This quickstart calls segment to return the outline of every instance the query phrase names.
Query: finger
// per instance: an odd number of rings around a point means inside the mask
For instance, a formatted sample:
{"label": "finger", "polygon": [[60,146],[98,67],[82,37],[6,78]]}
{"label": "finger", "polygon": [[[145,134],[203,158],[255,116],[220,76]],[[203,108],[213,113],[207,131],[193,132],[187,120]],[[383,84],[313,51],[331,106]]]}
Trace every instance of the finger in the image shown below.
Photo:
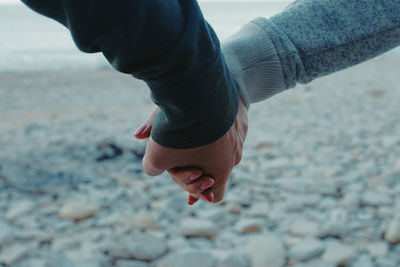
{"label": "finger", "polygon": [[144,172],[151,176],[157,176],[162,174],[165,170],[155,167],[155,165],[151,163],[148,156],[145,154],[143,158],[143,164],[142,162]]}
{"label": "finger", "polygon": [[207,202],[214,202],[215,200],[214,193],[210,190],[206,190],[208,191],[204,191],[199,197],[203,200]]}
{"label": "finger", "polygon": [[224,196],[225,190],[225,184],[218,187],[215,187],[215,186],[211,188],[211,189],[213,193],[214,198],[213,199],[211,202],[218,202],[222,201]]}
{"label": "finger", "polygon": [[199,199],[191,195],[189,195],[188,200],[188,204],[191,205],[195,204]]}
{"label": "finger", "polygon": [[159,110],[159,109],[160,108],[156,107],[151,114],[147,120],[147,121],[142,124],[135,132],[134,136],[138,139],[145,139],[149,137],[152,129],[153,124]]}
{"label": "finger", "polygon": [[167,172],[172,176],[175,181],[177,180],[181,183],[183,184],[187,184],[192,182],[201,177],[202,173],[202,172],[199,168],[193,167],[178,167],[167,170],[169,171]]}
{"label": "finger", "polygon": [[203,191],[204,191],[211,188],[214,184],[214,179],[213,179],[210,177],[206,176],[202,176],[202,177],[189,184],[185,184],[185,185],[184,189],[191,194],[197,195],[203,193]]}

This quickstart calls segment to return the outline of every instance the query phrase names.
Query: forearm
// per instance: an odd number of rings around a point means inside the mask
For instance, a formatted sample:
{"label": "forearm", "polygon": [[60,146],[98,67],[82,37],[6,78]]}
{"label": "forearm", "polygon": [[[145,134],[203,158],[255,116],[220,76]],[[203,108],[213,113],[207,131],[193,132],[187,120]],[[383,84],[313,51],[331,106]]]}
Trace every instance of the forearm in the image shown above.
{"label": "forearm", "polygon": [[236,85],[231,77],[220,49],[218,38],[212,29],[205,21],[195,0],[180,1],[176,0],[163,1],[155,0],[119,0],[115,1],[99,0],[23,0],[26,4],[36,11],[54,19],[68,27],[76,44],[80,50],[90,53],[102,52],[109,62],[118,70],[144,80],[150,87],[153,101],[162,108],[152,130],[152,137],[159,144],[174,148],[186,148],[204,145],[215,141],[228,131],[235,119],[238,106],[239,93]]}
{"label": "forearm", "polygon": [[[298,83],[308,83],[314,79],[354,65],[367,60],[400,45],[400,2],[389,0],[327,0],[323,1],[309,0],[300,0],[295,2],[279,14],[269,19],[259,18],[250,23],[251,27],[258,27],[258,30],[239,32],[240,38],[246,38],[253,41],[252,46],[256,46],[253,40],[257,39],[258,47],[269,48],[262,58],[270,60],[265,63],[274,66],[271,74],[265,73],[266,69],[262,67],[260,63],[248,62],[249,55],[244,54],[243,50],[235,49],[235,58],[241,58],[241,68],[253,71],[241,75],[239,80],[249,76],[258,76],[260,86],[253,81],[246,83],[248,94],[252,103],[266,98],[285,89],[294,87]],[[225,50],[232,50],[235,41],[229,40],[225,46]]]}

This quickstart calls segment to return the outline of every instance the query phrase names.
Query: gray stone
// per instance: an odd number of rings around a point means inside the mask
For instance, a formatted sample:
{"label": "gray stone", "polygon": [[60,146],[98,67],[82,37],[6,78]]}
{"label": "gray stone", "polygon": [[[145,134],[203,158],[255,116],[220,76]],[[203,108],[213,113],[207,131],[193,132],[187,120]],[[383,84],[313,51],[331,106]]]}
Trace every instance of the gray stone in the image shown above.
{"label": "gray stone", "polygon": [[308,238],[299,242],[289,250],[288,255],[289,258],[291,259],[304,261],[320,255],[325,250],[325,246],[322,242],[317,239],[313,238]]}
{"label": "gray stone", "polygon": [[250,264],[248,259],[244,254],[237,252],[238,253],[234,252],[227,255],[218,262],[217,267],[250,267]]}
{"label": "gray stone", "polygon": [[146,261],[151,261],[164,255],[167,251],[167,246],[165,241],[163,240],[149,235],[136,233],[138,234],[128,235],[120,238],[113,244],[111,244],[109,249],[107,250],[109,254],[116,258],[134,259]]}
{"label": "gray stone", "polygon": [[18,261],[19,261],[28,255],[28,254],[34,247],[33,243],[12,243],[12,244],[5,246],[3,246],[0,252],[0,264],[10,265]]}
{"label": "gray stone", "polygon": [[217,231],[217,229],[215,225],[212,221],[204,219],[192,218],[187,218],[182,220],[180,224],[179,231],[182,235],[189,237],[205,237],[212,238],[216,235]]}
{"label": "gray stone", "polygon": [[391,243],[399,243],[400,241],[400,220],[398,217],[397,219],[393,219],[389,224],[388,227],[385,232],[385,240]]}
{"label": "gray stone", "polygon": [[335,244],[330,244],[326,249],[324,254],[323,254],[322,258],[324,261],[334,263],[338,265],[347,265],[351,263],[355,258],[357,253],[356,249],[350,246],[341,244],[337,244],[333,243]]}
{"label": "gray stone", "polygon": [[13,233],[13,228],[8,224],[7,223],[0,220],[0,247],[13,239],[14,234]]}
{"label": "gray stone", "polygon": [[12,221],[16,219],[19,216],[30,211],[34,208],[35,204],[32,200],[21,200],[17,202],[12,202],[12,203],[9,207],[5,215],[5,218],[10,221]]}
{"label": "gray stone", "polygon": [[198,251],[188,251],[184,252],[173,253],[160,261],[160,262],[155,265],[158,267],[189,267],[187,266],[194,267],[214,267],[216,260],[212,254],[208,252]]}
{"label": "gray stone", "polygon": [[392,200],[388,195],[378,192],[374,191],[367,191],[362,195],[362,199],[361,200],[362,204],[369,206],[370,206],[391,205],[393,201]]}
{"label": "gray stone", "polygon": [[301,236],[317,236],[319,233],[319,228],[320,228],[317,222],[310,220],[302,218],[300,218],[295,220],[292,224],[290,228],[290,233]]}
{"label": "gray stone", "polygon": [[367,255],[361,255],[354,263],[353,261],[352,267],[375,267],[375,266],[371,258]]}
{"label": "gray stone", "polygon": [[281,241],[274,237],[270,235],[260,235],[254,237],[250,239],[245,248],[246,255],[249,259],[252,267],[266,267],[264,266],[273,267],[280,267],[284,265],[286,256],[285,250],[283,245]]}
{"label": "gray stone", "polygon": [[135,260],[122,259],[118,259],[115,264],[116,267],[147,267],[150,265],[146,262]]}
{"label": "gray stone", "polygon": [[366,247],[370,255],[375,258],[385,257],[387,254],[389,250],[388,244],[385,242],[374,242],[376,243],[371,243],[366,245]]}
{"label": "gray stone", "polygon": [[251,207],[245,212],[246,216],[260,217],[264,217],[268,216],[269,210],[269,202],[263,201],[265,202],[257,202],[251,205]]}

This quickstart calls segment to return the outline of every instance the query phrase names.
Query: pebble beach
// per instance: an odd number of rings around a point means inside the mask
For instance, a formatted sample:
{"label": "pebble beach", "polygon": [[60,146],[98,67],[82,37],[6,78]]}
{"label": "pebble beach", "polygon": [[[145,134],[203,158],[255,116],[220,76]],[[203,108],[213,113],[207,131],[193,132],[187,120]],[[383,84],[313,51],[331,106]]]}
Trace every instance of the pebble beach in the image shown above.
{"label": "pebble beach", "polygon": [[[158,177],[146,176],[141,165],[146,142],[134,139],[133,132],[154,108],[149,96],[149,90],[143,82],[115,71],[105,63],[95,58],[83,63],[78,67],[33,68],[32,58],[16,58],[28,64],[26,69],[16,69],[16,62],[0,63],[0,266],[25,267],[63,266],[102,267],[112,266],[123,267],[334,267],[338,266],[361,267],[400,267],[400,104],[400,56],[386,54],[362,64],[297,87],[249,107],[249,129],[242,162],[233,171],[224,200],[216,205],[200,201],[192,206],[187,205],[187,195],[165,174]],[[48,57],[44,63],[60,60],[56,57]],[[75,54],[68,59],[75,63]]]}

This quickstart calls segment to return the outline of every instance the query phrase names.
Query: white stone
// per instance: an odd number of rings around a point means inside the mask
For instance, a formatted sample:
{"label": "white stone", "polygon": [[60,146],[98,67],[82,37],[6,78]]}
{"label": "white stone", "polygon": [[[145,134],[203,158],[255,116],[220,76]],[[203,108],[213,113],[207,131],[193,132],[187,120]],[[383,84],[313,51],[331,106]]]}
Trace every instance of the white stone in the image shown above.
{"label": "white stone", "polygon": [[375,258],[384,257],[387,255],[389,248],[387,243],[383,242],[374,242],[376,243],[371,243],[366,245],[366,247],[370,255]]}
{"label": "white stone", "polygon": [[361,198],[362,204],[369,206],[372,206],[389,205],[393,204],[393,202],[391,198],[387,195],[379,192],[373,191],[366,191],[362,196],[362,200]]}
{"label": "white stone", "polygon": [[370,256],[366,255],[361,255],[352,265],[352,267],[373,267],[375,266]]}
{"label": "white stone", "polygon": [[27,243],[14,243],[4,247],[3,246],[0,252],[0,264],[2,263],[6,265],[10,265],[22,259],[33,249],[33,245],[31,243],[25,244]]}
{"label": "white stone", "polygon": [[234,229],[238,232],[243,234],[252,233],[261,232],[264,226],[264,224],[263,220],[254,218],[246,218],[238,221],[234,227]]}
{"label": "white stone", "polygon": [[99,211],[100,207],[96,204],[92,203],[81,202],[77,202],[73,201],[75,202],[70,202],[63,205],[59,212],[59,216],[64,219],[68,219],[81,220],[91,217],[97,213]]}
{"label": "white stone", "polygon": [[187,218],[182,220],[180,224],[179,231],[182,235],[189,237],[205,237],[212,238],[216,235],[217,229],[215,225],[212,221],[204,219],[194,218]]}
{"label": "white stone", "polygon": [[217,267],[250,267],[250,264],[248,258],[243,254],[238,252],[234,252],[227,255],[218,262]]}
{"label": "white stone", "polygon": [[170,254],[166,258],[161,260],[156,266],[159,267],[214,267],[216,260],[212,254],[208,252],[198,251],[184,251],[186,252],[181,252]]}
{"label": "white stone", "polygon": [[317,222],[302,218],[300,218],[295,220],[292,224],[290,228],[290,233],[301,236],[314,236],[318,235],[319,231],[319,226]]}
{"label": "white stone", "polygon": [[139,228],[144,230],[153,229],[159,229],[161,228],[158,223],[156,219],[150,214],[146,213],[140,213],[135,219],[135,225]]}
{"label": "white stone", "polygon": [[248,216],[260,217],[264,217],[268,216],[269,210],[269,203],[264,201],[265,202],[257,202],[251,205],[251,207],[247,210],[245,214]]}
{"label": "white stone", "polygon": [[338,265],[347,265],[351,263],[355,258],[357,254],[357,253],[356,249],[350,246],[341,244],[330,244],[326,249],[322,257],[323,261],[334,263]]}
{"label": "white stone", "polygon": [[10,221],[12,221],[16,219],[19,216],[30,211],[34,208],[35,204],[32,200],[20,200],[22,201],[14,202],[12,203],[8,209],[5,215],[5,218]]}
{"label": "white stone", "polygon": [[274,237],[270,235],[260,235],[252,238],[247,244],[245,248],[245,252],[250,261],[252,267],[280,267],[284,265],[285,261],[285,250],[281,241]]}
{"label": "white stone", "polygon": [[240,214],[243,208],[242,205],[235,203],[230,202],[225,205],[225,211],[232,214]]}
{"label": "white stone", "polygon": [[307,238],[307,239],[299,241],[296,245],[289,249],[288,256],[291,259],[304,261],[312,258],[318,256],[324,252],[325,246],[322,242],[317,239],[313,238]]}
{"label": "white stone", "polygon": [[400,241],[400,219],[393,219],[389,224],[387,229],[385,233],[385,240],[391,243],[399,243]]}
{"label": "white stone", "polygon": [[124,236],[116,240],[114,244],[111,244],[108,250],[109,254],[116,258],[121,258],[134,259],[146,261],[151,261],[164,255],[167,251],[167,245],[165,241],[161,239],[149,235],[137,233],[137,234]]}

